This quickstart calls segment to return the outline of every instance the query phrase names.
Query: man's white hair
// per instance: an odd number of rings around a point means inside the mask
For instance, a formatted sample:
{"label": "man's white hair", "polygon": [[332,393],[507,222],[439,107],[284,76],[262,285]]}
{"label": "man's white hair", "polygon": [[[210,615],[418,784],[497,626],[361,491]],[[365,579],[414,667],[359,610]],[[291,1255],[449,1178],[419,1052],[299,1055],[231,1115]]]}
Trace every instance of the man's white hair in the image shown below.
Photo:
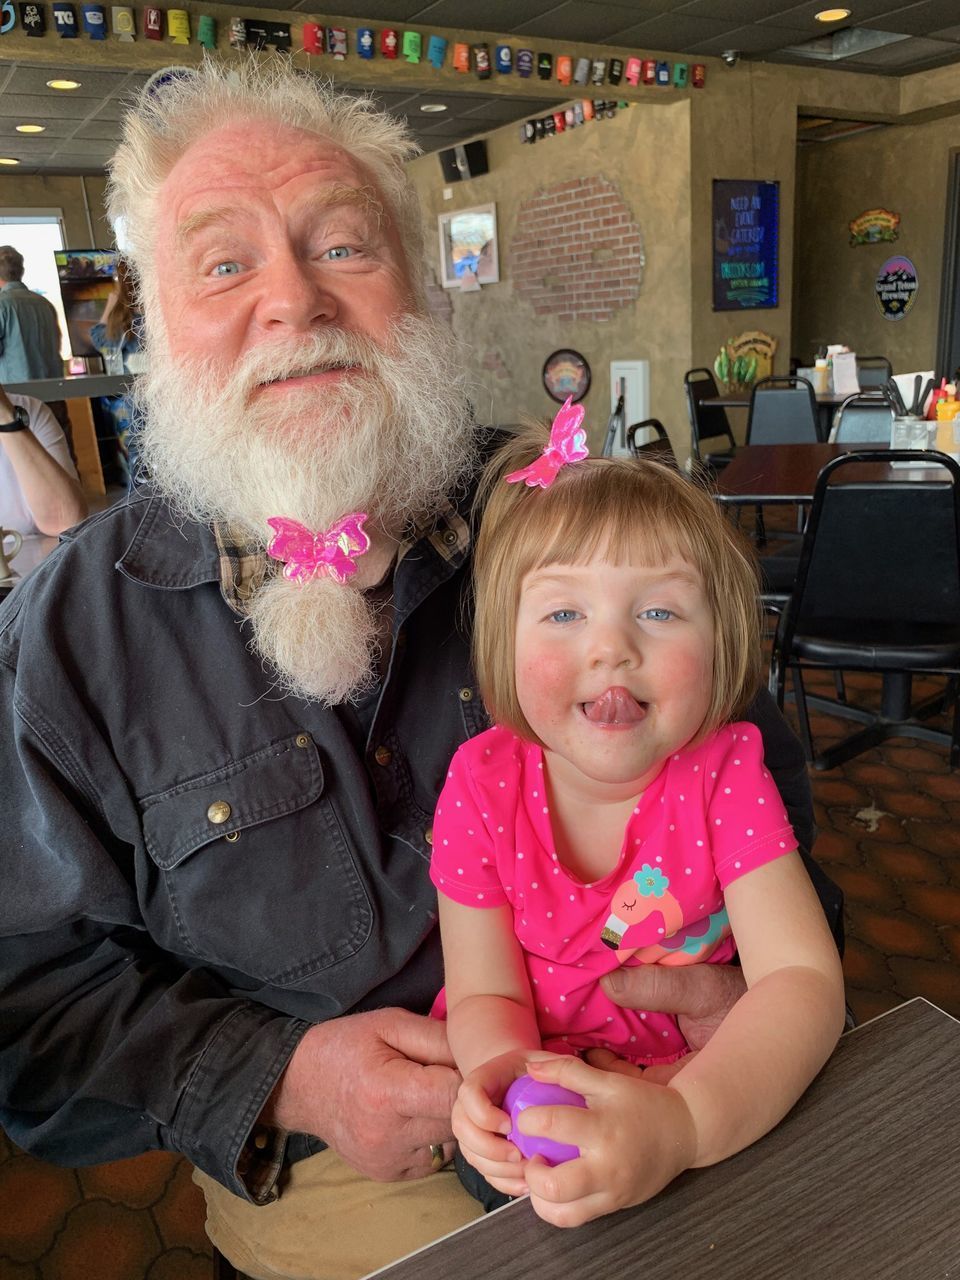
{"label": "man's white hair", "polygon": [[403,166],[420,151],[403,122],[378,108],[371,98],[351,96],[310,74],[295,70],[279,56],[261,61],[251,58],[228,65],[209,57],[197,69],[174,69],[158,84],[156,77],[142,90],[124,119],[121,142],[109,166],[107,209],[112,226],[124,228],[121,251],[134,270],[149,314],[157,317],[155,251],[160,187],[177,161],[193,143],[213,130],[242,121],[263,122],[300,129],[340,146],[369,172],[386,203],[385,215],[392,220],[402,243],[415,300],[422,305],[423,229],[420,202]]}

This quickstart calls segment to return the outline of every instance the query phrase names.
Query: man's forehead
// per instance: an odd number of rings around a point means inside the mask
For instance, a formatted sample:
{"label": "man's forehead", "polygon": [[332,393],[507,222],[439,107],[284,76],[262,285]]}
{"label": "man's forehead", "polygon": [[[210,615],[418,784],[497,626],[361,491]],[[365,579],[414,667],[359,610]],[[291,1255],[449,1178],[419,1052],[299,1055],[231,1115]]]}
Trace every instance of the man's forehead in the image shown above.
{"label": "man's forehead", "polygon": [[211,130],[188,145],[171,169],[162,185],[165,192],[177,202],[202,190],[249,185],[275,188],[304,175],[313,175],[318,183],[333,182],[347,186],[371,186],[371,178],[359,161],[331,140],[291,126],[249,120],[231,122]]}

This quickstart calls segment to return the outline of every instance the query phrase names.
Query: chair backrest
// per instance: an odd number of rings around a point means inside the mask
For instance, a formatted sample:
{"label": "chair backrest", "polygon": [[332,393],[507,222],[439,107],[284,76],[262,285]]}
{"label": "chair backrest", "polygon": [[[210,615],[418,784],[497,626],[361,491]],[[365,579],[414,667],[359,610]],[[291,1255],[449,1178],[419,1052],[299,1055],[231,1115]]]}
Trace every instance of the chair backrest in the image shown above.
{"label": "chair backrest", "polygon": [[960,625],[960,466],[946,455],[932,454],[924,461],[940,472],[935,483],[904,471],[891,480],[875,480],[863,471],[864,464],[916,461],[916,454],[908,450],[862,451],[840,455],[821,470],[803,540],[794,592],[784,620],[787,643],[795,631],[830,634],[831,624],[846,624],[863,644],[897,641],[913,645],[923,644],[924,628],[932,624]]}
{"label": "chair backrest", "polygon": [[817,425],[817,405],[812,383],[800,377],[772,376],[759,380],[753,387],[749,409],[746,444],[813,443],[818,442]]}
{"label": "chair backrest", "polygon": [[892,376],[892,365],[888,358],[881,356],[856,356],[856,368],[859,385],[862,390],[882,387],[887,380]]}
{"label": "chair backrest", "polygon": [[646,455],[661,456],[664,460],[675,461],[675,455],[666,430],[662,423],[657,418],[649,418],[627,427],[626,437],[628,450],[633,456],[638,458]]}
{"label": "chair backrest", "polygon": [[709,369],[703,367],[690,370],[683,377],[691,428],[691,451],[696,458],[701,458],[701,442],[723,436],[729,449],[735,448],[735,441],[725,409],[721,406],[703,406],[701,401],[717,397],[719,393],[713,374]]}
{"label": "chair backrest", "polygon": [[844,400],[835,414],[829,439],[831,443],[838,442],[873,443],[889,441],[893,420],[896,415],[894,404],[887,394],[878,391],[874,393],[853,395]]}

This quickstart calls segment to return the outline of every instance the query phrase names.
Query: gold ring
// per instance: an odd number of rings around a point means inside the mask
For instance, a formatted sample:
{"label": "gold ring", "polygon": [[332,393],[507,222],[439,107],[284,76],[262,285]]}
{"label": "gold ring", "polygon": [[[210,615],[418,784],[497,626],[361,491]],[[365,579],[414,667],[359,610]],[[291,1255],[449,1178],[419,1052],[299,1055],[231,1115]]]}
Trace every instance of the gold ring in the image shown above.
{"label": "gold ring", "polygon": [[443,1146],[438,1144],[431,1144],[429,1149],[431,1158],[431,1164],[433,1171],[438,1172],[443,1168],[446,1162]]}

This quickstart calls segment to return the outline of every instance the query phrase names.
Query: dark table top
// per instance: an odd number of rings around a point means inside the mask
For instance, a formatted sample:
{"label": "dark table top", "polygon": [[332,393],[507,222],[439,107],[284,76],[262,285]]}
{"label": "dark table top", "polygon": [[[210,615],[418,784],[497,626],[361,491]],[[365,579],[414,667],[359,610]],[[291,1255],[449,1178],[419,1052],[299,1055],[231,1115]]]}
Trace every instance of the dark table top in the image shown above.
{"label": "dark table top", "polygon": [[[700,404],[710,407],[721,407],[728,408],[749,407],[751,398],[751,390],[742,392],[725,394],[703,399]],[[830,393],[815,394],[816,401],[819,406],[830,407],[839,407],[852,393],[840,396]]]}
{"label": "dark table top", "polygon": [[377,1274],[387,1280],[509,1280],[562,1277],[571,1280],[791,1280],[940,1280],[960,1274],[960,1022],[922,999],[915,999],[843,1036],[834,1055],[800,1102],[779,1126],[753,1146],[715,1167],[687,1172],[651,1201],[572,1230],[559,1230],[539,1220],[525,1201],[518,1201]]}
{"label": "dark table top", "polygon": [[[825,465],[840,454],[863,450],[886,450],[888,442],[874,443],[762,445],[740,446],[730,463],[718,472],[715,498],[725,504],[782,504],[811,503],[819,472]],[[856,478],[867,482],[943,480],[943,472],[937,468],[925,468],[921,465],[896,468],[888,464],[865,464],[858,469]]]}

